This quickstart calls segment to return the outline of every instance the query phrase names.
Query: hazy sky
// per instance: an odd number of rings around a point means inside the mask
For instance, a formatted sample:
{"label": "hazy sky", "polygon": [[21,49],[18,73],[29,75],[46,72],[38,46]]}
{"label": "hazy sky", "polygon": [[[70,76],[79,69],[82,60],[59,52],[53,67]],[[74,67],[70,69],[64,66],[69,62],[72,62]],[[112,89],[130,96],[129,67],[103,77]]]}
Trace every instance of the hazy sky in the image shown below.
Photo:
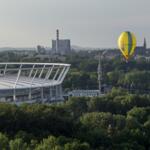
{"label": "hazy sky", "polygon": [[0,47],[35,47],[39,44],[50,47],[51,45],[51,39],[55,37],[55,31],[58,27],[60,30],[61,38],[70,38],[72,42],[72,45],[86,46],[93,47],[117,47],[117,39],[121,32],[128,30],[133,31],[137,37],[138,45],[142,45],[144,36],[146,39],[149,47],[150,43],[150,0],[0,0]]}

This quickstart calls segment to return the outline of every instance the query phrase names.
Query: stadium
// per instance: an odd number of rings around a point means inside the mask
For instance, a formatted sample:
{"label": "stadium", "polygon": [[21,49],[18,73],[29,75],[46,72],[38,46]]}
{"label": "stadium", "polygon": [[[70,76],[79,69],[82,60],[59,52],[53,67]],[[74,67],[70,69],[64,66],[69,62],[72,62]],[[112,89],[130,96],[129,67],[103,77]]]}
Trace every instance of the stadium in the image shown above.
{"label": "stadium", "polygon": [[70,64],[52,63],[0,63],[0,102],[20,103],[24,102],[31,103],[37,102],[41,103],[45,103],[45,102],[49,103],[63,100],[62,87],[62,83],[70,67]]}

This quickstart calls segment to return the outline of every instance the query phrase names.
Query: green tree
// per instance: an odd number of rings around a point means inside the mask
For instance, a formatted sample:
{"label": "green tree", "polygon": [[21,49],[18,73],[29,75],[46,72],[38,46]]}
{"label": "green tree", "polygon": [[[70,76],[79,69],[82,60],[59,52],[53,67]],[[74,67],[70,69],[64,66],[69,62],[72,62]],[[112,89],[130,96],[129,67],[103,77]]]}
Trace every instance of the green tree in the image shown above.
{"label": "green tree", "polygon": [[23,143],[25,142],[21,139],[20,138],[12,140],[9,142],[10,150],[27,150],[28,148],[28,147],[27,143]]}
{"label": "green tree", "polygon": [[37,146],[35,149],[36,150],[61,150],[62,149],[61,146],[58,145],[57,142],[56,138],[54,136],[50,136],[46,139],[42,139],[44,140],[38,145]]}
{"label": "green tree", "polygon": [[90,148],[89,144],[85,143],[80,143],[75,141],[75,142],[65,144],[64,149],[65,150],[90,150]]}
{"label": "green tree", "polygon": [[83,97],[79,98],[81,97],[75,98],[77,97],[73,97],[68,100],[70,101],[67,101],[66,105],[68,109],[69,111],[70,109],[70,113],[76,118],[80,116],[84,113],[88,111],[88,106],[89,98]]}
{"label": "green tree", "polygon": [[7,136],[1,133],[0,134],[0,150],[8,150],[9,146],[8,148],[9,142],[9,140]]}

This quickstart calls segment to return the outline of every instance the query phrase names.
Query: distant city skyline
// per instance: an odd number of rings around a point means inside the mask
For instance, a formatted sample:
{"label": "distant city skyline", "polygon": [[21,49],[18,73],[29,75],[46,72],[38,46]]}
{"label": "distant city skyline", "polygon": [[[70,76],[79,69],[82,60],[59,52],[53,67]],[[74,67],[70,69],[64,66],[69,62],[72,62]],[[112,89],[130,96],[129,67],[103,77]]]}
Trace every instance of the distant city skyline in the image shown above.
{"label": "distant city skyline", "polygon": [[149,31],[150,22],[149,18],[150,14],[150,1],[146,0],[125,0],[127,1],[116,0],[53,0],[0,0],[0,17],[1,21],[0,28],[0,47],[35,47],[38,45],[42,45],[46,47],[51,47],[51,40],[56,38],[55,33],[56,29],[60,29],[60,38],[64,38],[71,39],[72,45],[87,47],[100,48],[117,48],[117,41],[118,37],[122,31],[130,30],[130,31],[134,32],[137,38],[137,45],[142,45],[145,36],[147,43],[147,47],[149,47],[150,41],[150,29]]}

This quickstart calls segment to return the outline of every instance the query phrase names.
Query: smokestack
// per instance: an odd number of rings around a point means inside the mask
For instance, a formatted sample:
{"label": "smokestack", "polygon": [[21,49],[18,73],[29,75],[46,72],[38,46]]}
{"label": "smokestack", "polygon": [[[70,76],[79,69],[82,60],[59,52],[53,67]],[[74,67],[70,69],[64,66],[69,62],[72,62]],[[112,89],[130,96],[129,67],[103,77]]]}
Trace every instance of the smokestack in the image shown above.
{"label": "smokestack", "polygon": [[56,53],[58,53],[59,49],[59,30],[57,28],[56,33]]}
{"label": "smokestack", "polygon": [[59,30],[57,28],[56,33],[56,39],[59,40]]}

